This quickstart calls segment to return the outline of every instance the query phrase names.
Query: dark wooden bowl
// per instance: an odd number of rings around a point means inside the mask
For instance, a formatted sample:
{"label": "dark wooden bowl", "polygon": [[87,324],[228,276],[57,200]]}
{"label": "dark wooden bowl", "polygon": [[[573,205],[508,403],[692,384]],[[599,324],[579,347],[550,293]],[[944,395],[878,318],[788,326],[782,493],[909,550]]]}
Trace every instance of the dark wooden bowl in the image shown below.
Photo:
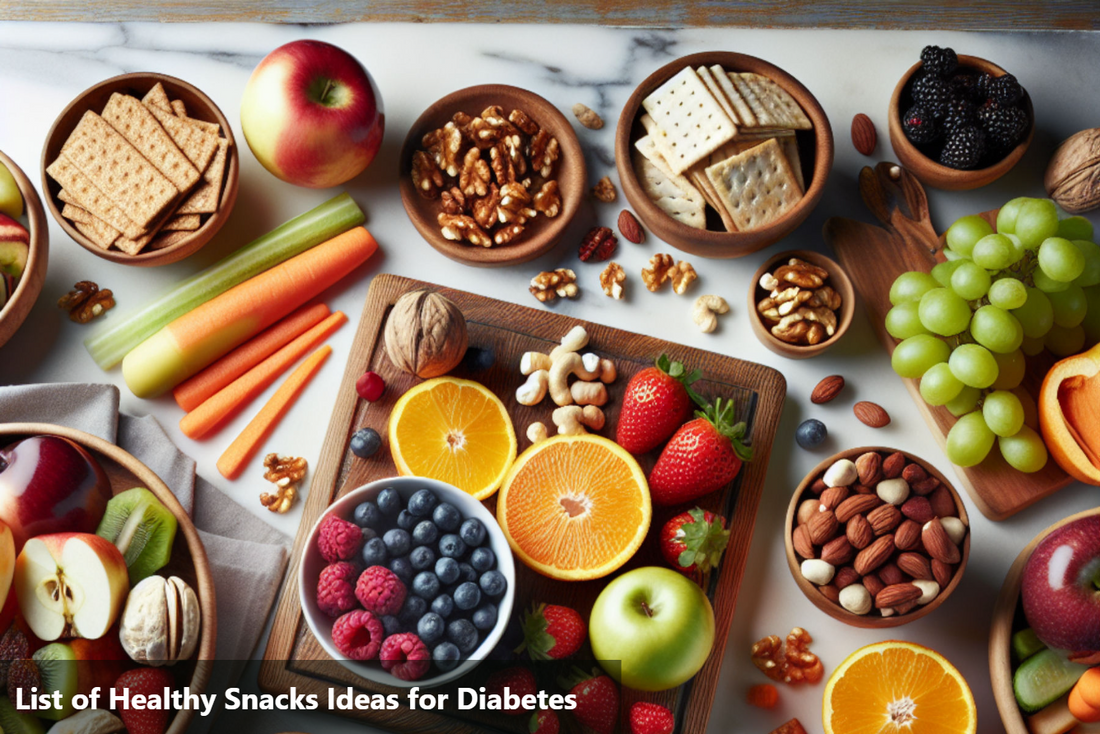
{"label": "dark wooden bowl", "polygon": [[[785,71],[759,58],[739,53],[713,51],[694,54],[680,58],[656,70],[641,83],[627,101],[618,121],[615,144],[615,158],[623,193],[642,221],[655,235],[677,249],[699,256],[717,258],[735,258],[750,254],[773,244],[789,234],[805,220],[822,196],[826,180],[833,164],[834,145],[831,127],[825,111],[810,91]],[[781,218],[766,227],[744,232],[732,232],[696,229],[672,219],[651,201],[642,189],[633,165],[634,141],[644,134],[639,119],[644,112],[641,101],[658,87],[685,67],[708,66],[718,64],[731,71],[758,73],[776,82],[796,100],[813,123],[813,130],[796,132],[803,175],[808,184],[802,200]]]}
{"label": "dark wooden bowl", "polygon": [[[901,99],[906,95],[909,84],[922,63],[917,61],[901,78],[893,91],[888,112],[888,122],[891,145],[900,163],[914,174],[925,185],[947,190],[968,190],[984,186],[1003,176],[1022,158],[1034,135],[1035,121],[1030,97],[1025,89],[1023,103],[1029,119],[1029,126],[1026,138],[997,163],[985,168],[973,170],[958,170],[942,165],[927,156],[905,137],[901,121]],[[989,61],[977,57],[958,55],[959,66],[998,76],[1005,75],[1005,70]]]}
{"label": "dark wooden bowl", "polygon": [[[507,85],[487,84],[460,89],[440,99],[427,108],[410,128],[401,150],[398,175],[402,202],[413,225],[431,246],[453,260],[470,265],[490,267],[512,265],[529,261],[549,251],[559,240],[579,208],[586,186],[586,171],[583,154],[576,133],[564,115],[547,100],[527,90]],[[410,173],[412,156],[420,148],[423,135],[441,127],[460,111],[475,116],[491,105],[500,105],[507,113],[514,109],[523,110],[540,126],[549,130],[558,141],[561,149],[554,176],[558,182],[563,207],[555,218],[540,215],[534,218],[517,240],[505,245],[486,248],[446,239],[440,232],[437,216],[441,208],[439,199],[425,199],[415,190]]]}
{"label": "dark wooden bowl", "polygon": [[937,478],[950,492],[958,510],[960,519],[967,525],[967,532],[961,548],[961,560],[950,583],[928,604],[916,607],[907,614],[884,617],[872,614],[860,615],[852,613],[823,595],[814,584],[804,578],[801,573],[799,557],[794,550],[792,536],[798,508],[802,501],[817,497],[809,488],[834,462],[843,459],[854,460],[864,453],[874,451],[890,454],[900,450],[892,448],[871,446],[854,448],[839,452],[819,463],[801,482],[792,497],[786,518],[784,535],[788,566],[795,581],[808,599],[819,609],[835,619],[854,627],[870,629],[882,629],[900,626],[924,617],[942,605],[960,583],[967,565],[971,542],[971,524],[965,507],[956,490],[943,474],[922,459],[907,452],[900,451],[909,461],[921,465],[929,475]]}
{"label": "dark wooden bowl", "polygon": [[[767,348],[777,354],[794,359],[804,359],[819,355],[836,343],[849,329],[854,315],[855,297],[854,288],[847,274],[834,260],[814,251],[796,250],[777,254],[764,263],[754,274],[748,300],[751,326],[755,335]],[[815,345],[798,345],[785,342],[772,335],[757,310],[757,303],[769,294],[759,286],[760,278],[766,273],[771,272],[792,257],[804,260],[829,272],[827,284],[832,286],[842,298],[841,308],[837,314],[838,325],[834,335]]]}
{"label": "dark wooden bowl", "polygon": [[29,249],[28,260],[23,274],[11,298],[0,307],[0,348],[10,339],[26,318],[41,292],[47,271],[49,238],[47,222],[41,200],[28,177],[8,156],[0,151],[0,161],[13,176],[24,201],[24,212],[23,221],[29,233]]}
{"label": "dark wooden bowl", "polygon": [[[229,121],[211,99],[195,87],[175,77],[151,72],[142,72],[115,76],[90,87],[75,98],[56,119],[47,136],[42,155],[42,179],[47,207],[54,218],[71,238],[87,250],[110,261],[136,266],[158,266],[176,262],[196,252],[211,240],[229,218],[238,193],[239,164],[237,147]],[[116,249],[103,249],[80,233],[61,213],[64,203],[56,197],[62,187],[46,173],[46,168],[56,159],[63,145],[86,111],[102,112],[112,94],[116,92],[142,98],[157,82],[161,83],[170,98],[183,100],[189,117],[219,124],[223,135],[229,142],[227,162],[217,212],[206,214],[200,228],[175,244],[158,250],[144,250],[135,256]]]}

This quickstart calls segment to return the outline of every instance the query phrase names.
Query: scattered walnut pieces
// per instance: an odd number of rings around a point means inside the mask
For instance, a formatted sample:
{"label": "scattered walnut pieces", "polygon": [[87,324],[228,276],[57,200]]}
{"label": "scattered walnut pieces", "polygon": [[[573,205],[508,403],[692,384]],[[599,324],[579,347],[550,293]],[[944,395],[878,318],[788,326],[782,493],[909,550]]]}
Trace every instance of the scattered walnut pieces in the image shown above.
{"label": "scattered walnut pieces", "polygon": [[591,260],[600,261],[606,261],[611,257],[617,246],[617,238],[609,227],[593,227],[583,238],[578,251],[578,257],[583,263]]}
{"label": "scattered walnut pieces", "polygon": [[559,297],[568,298],[575,298],[579,293],[579,288],[576,283],[576,274],[572,269],[560,268],[553,271],[545,271],[540,273],[530,281],[529,290],[536,299],[543,303],[552,302]]}
{"label": "scattered walnut pieces", "polygon": [[792,344],[811,345],[821,343],[835,334],[838,327],[837,312],[842,305],[842,298],[838,292],[826,283],[829,276],[828,271],[797,258],[791,258],[787,263],[776,269],[774,273],[766,273],[760,278],[759,286],[770,294],[757,302],[758,313],[772,334],[781,340]]}
{"label": "scattered walnut pieces", "polygon": [[798,719],[792,719],[785,723],[775,730],[770,734],[806,734],[805,730]]}
{"label": "scattered walnut pieces", "polygon": [[594,111],[582,103],[575,103],[572,108],[573,113],[581,124],[588,129],[597,130],[601,129],[604,125],[603,119]]}
{"label": "scattered walnut pieces", "polygon": [[624,285],[626,278],[625,272],[621,265],[612,260],[601,273],[599,279],[603,291],[607,296],[617,300],[622,300],[624,296]]}
{"label": "scattered walnut pieces", "polygon": [[308,468],[308,464],[306,458],[283,456],[271,452],[264,459],[263,464],[265,471],[264,478],[274,484],[276,489],[276,494],[261,493],[260,498],[261,503],[271,511],[281,514],[285,513],[292,507],[297,495],[297,486],[304,477]]}
{"label": "scattered walnut pieces", "polygon": [[796,626],[787,637],[785,651],[783,647],[783,641],[775,634],[762,639],[751,647],[751,661],[770,679],[792,685],[803,682],[813,684],[821,681],[824,675],[824,668],[819,658],[807,649],[814,639],[803,629]]}
{"label": "scattered walnut pieces", "polygon": [[683,295],[698,276],[692,265],[686,261],[675,262],[673,257],[665,253],[659,253],[652,256],[648,264],[642,271],[642,279],[649,291],[656,292],[663,286],[665,282],[671,280],[674,292],[679,295]]}
{"label": "scattered walnut pieces", "polygon": [[593,188],[591,192],[594,198],[605,203],[613,203],[617,198],[617,193],[616,188],[609,176],[603,176]]}
{"label": "scattered walnut pieces", "polygon": [[79,281],[74,286],[73,290],[58,299],[58,307],[67,310],[72,321],[81,324],[85,324],[116,305],[112,291],[108,289],[100,289],[98,285],[91,281]]}
{"label": "scattered walnut pieces", "polygon": [[445,238],[455,241],[467,241],[475,245],[486,247],[492,247],[492,239],[479,225],[472,217],[460,214],[456,215],[440,212],[437,217],[437,221],[441,227],[441,232]]}

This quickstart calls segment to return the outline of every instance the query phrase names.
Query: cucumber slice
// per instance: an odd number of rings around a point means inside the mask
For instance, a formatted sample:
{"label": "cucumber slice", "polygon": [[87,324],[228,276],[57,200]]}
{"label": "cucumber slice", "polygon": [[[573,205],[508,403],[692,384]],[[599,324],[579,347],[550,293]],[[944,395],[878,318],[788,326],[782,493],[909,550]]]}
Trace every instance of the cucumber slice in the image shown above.
{"label": "cucumber slice", "polygon": [[1032,629],[1027,628],[1017,632],[1013,635],[1011,644],[1013,655],[1017,662],[1023,662],[1035,654],[1046,648],[1045,644],[1041,642]]}
{"label": "cucumber slice", "polygon": [[1051,704],[1069,691],[1089,667],[1070,662],[1056,651],[1048,648],[1028,658],[1015,672],[1013,686],[1017,702],[1022,709],[1029,713],[1037,711]]}

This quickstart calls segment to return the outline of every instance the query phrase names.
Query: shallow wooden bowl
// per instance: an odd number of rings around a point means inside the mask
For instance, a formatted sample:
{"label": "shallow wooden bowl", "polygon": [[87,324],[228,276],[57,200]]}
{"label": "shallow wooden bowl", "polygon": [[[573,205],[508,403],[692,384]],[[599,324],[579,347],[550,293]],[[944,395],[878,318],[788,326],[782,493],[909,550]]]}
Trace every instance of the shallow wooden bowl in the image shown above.
{"label": "shallow wooden bowl", "polygon": [[[398,177],[402,202],[412,223],[430,245],[451,259],[469,265],[490,267],[512,265],[529,261],[549,251],[559,240],[579,208],[586,186],[586,171],[583,153],[572,125],[556,107],[541,96],[517,87],[497,84],[487,84],[460,89],[438,100],[425,110],[411,127],[404,141],[399,159]],[[553,176],[558,182],[563,207],[556,217],[548,218],[540,214],[528,223],[524,232],[513,243],[485,248],[446,239],[440,232],[437,216],[441,209],[440,200],[423,198],[414,187],[410,173],[413,154],[422,147],[421,140],[426,133],[442,127],[459,111],[475,116],[491,105],[500,105],[506,114],[515,108],[524,111],[541,127],[547,128],[558,141],[561,151]]]}
{"label": "shallow wooden bowl", "polygon": [[1007,734],[1030,734],[1030,730],[1025,721],[1025,716],[1016,702],[1013,686],[1013,670],[1011,656],[1011,641],[1020,604],[1020,594],[1023,570],[1032,553],[1039,543],[1053,531],[1071,522],[1089,516],[1100,515],[1100,507],[1075,514],[1052,525],[1041,532],[1020,552],[1007,574],[994,608],[989,641],[989,664],[991,681],[995,700],[1003,724]]}
{"label": "shallow wooden bowl", "polygon": [[[102,258],[127,265],[158,266],[176,262],[195,253],[211,240],[228,219],[235,203],[238,191],[239,164],[237,147],[229,121],[211,99],[191,84],[164,74],[141,72],[112,77],[89,88],[76,97],[56,119],[47,136],[42,155],[42,180],[46,203],[51,214],[70,237],[87,250]],[[157,250],[144,249],[135,256],[116,249],[104,250],[77,230],[70,221],[60,215],[65,204],[57,196],[62,187],[46,173],[46,168],[57,158],[63,145],[86,111],[102,112],[112,94],[116,92],[142,98],[159,81],[171,99],[180,99],[185,103],[189,117],[219,124],[223,135],[229,142],[227,162],[217,212],[205,215],[200,228],[176,244]]]}
{"label": "shallow wooden bowl", "polygon": [[[789,234],[808,217],[822,196],[826,180],[833,164],[834,145],[831,127],[825,111],[811,92],[787,72],[759,58],[739,53],[714,51],[694,54],[677,59],[652,73],[638,86],[625,105],[618,122],[615,143],[615,158],[623,193],[643,223],[658,237],[677,249],[699,256],[717,258],[735,258],[750,254],[773,244]],[[727,232],[723,230],[698,230],[672,219],[651,201],[642,188],[633,165],[634,142],[645,133],[639,121],[644,112],[642,101],[662,84],[686,67],[710,66],[718,63],[730,71],[758,73],[776,82],[796,100],[813,123],[813,130],[796,132],[804,179],[808,184],[802,200],[781,218],[766,227],[744,232]]]}
{"label": "shallow wooden bowl", "polygon": [[47,222],[42,203],[33,185],[22,170],[6,155],[0,151],[0,162],[10,171],[24,200],[24,213],[21,223],[25,225],[29,233],[29,253],[25,270],[11,298],[0,307],[0,348],[8,341],[27,317],[42,289],[47,271],[49,238]]}
{"label": "shallow wooden bowl", "polygon": [[[0,446],[6,446],[19,440],[37,435],[54,435],[69,439],[87,449],[100,464],[110,480],[114,495],[140,485],[150,490],[177,518],[178,528],[169,565],[157,573],[166,576],[175,575],[187,582],[194,590],[199,600],[201,612],[201,633],[197,651],[191,660],[180,662],[166,669],[173,673],[177,691],[188,685],[192,693],[200,693],[206,690],[215,656],[217,628],[214,582],[203,544],[190,518],[168,486],[150,469],[126,451],[102,439],[78,430],[56,425],[32,423],[0,423]],[[184,734],[194,716],[194,710],[180,710],[172,719],[166,734]]]}
{"label": "shallow wooden bowl", "polygon": [[[752,286],[749,290],[748,305],[751,326],[755,335],[767,348],[777,354],[794,359],[804,359],[819,355],[836,343],[849,329],[854,315],[855,293],[851,280],[840,265],[830,258],[814,251],[796,250],[777,254],[764,263],[753,276]],[[842,298],[841,307],[837,314],[838,324],[834,335],[815,345],[797,345],[782,341],[771,333],[757,310],[757,304],[770,293],[759,286],[762,275],[773,271],[791,258],[797,258],[822,268],[830,273],[826,285],[831,285]]]}
{"label": "shallow wooden bowl", "polygon": [[951,581],[934,600],[923,606],[916,607],[908,614],[883,617],[872,614],[864,615],[853,614],[823,595],[816,586],[802,576],[800,568],[801,562],[793,547],[792,533],[795,526],[798,507],[802,500],[816,497],[809,487],[835,462],[841,459],[854,460],[864,453],[874,451],[890,454],[900,450],[892,448],[871,446],[854,448],[839,452],[819,463],[801,482],[792,497],[787,514],[784,534],[788,565],[795,582],[812,603],[832,618],[854,627],[872,629],[882,629],[900,626],[928,615],[944,603],[960,583],[967,565],[971,542],[971,526],[966,509],[956,490],[943,474],[922,459],[905,451],[900,451],[908,460],[923,467],[929,475],[936,477],[948,490],[955,502],[960,518],[966,525],[968,530],[961,548],[961,560]]}
{"label": "shallow wooden bowl", "polygon": [[[888,123],[891,145],[901,164],[908,169],[925,185],[947,190],[968,190],[984,186],[996,180],[1012,169],[1025,153],[1034,135],[1034,113],[1029,95],[1024,91],[1024,106],[1029,118],[1029,127],[1025,139],[997,163],[985,168],[973,170],[957,170],[940,164],[926,155],[905,137],[901,122],[902,100],[907,97],[909,84],[922,63],[917,61],[900,79],[892,95],[888,112]],[[958,55],[959,66],[998,76],[1005,75],[1005,70],[989,61],[977,57]]]}

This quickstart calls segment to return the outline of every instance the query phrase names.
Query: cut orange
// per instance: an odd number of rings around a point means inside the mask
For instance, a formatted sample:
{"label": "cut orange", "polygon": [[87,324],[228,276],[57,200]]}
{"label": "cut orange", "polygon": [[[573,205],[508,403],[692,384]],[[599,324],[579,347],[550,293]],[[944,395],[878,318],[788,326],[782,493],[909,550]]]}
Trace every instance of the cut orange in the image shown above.
{"label": "cut orange", "polygon": [[436,479],[454,485],[481,501],[492,495],[499,487],[516,457],[517,443],[513,426],[506,407],[494,393],[477,382],[449,377],[439,377],[424,382],[410,389],[396,403],[390,417],[389,434],[391,453],[399,474]]}
{"label": "cut orange", "polygon": [[852,654],[832,673],[824,692],[823,721],[826,734],[975,734],[977,719],[975,701],[965,680],[956,668],[939,653],[919,645],[898,641],[888,641],[865,646]]}
{"label": "cut orange", "polygon": [[516,461],[504,482],[497,503],[497,519],[514,553],[531,568],[554,579],[583,580],[602,577],[618,569],[634,554],[644,540],[651,521],[651,502],[645,474],[634,458],[616,443],[600,436],[584,434],[572,436],[557,436],[537,443],[526,450]]}

